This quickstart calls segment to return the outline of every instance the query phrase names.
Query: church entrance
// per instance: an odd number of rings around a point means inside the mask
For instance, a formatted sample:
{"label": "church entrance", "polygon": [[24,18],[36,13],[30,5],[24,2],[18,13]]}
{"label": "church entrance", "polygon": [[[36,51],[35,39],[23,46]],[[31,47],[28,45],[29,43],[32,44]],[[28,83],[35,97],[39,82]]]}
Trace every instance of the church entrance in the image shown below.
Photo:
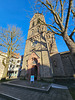
{"label": "church entrance", "polygon": [[37,80],[38,70],[36,64],[34,68],[35,68],[34,76],[35,80]]}
{"label": "church entrance", "polygon": [[32,67],[31,70],[31,75],[34,75],[34,79],[37,80],[38,73],[38,69],[36,65]]}
{"label": "church entrance", "polygon": [[37,80],[41,77],[39,77],[39,72],[40,60],[39,56],[35,53],[33,52],[30,56],[28,60],[27,66],[28,64],[27,69],[27,76],[29,81],[31,77],[31,75],[34,75],[34,79]]}

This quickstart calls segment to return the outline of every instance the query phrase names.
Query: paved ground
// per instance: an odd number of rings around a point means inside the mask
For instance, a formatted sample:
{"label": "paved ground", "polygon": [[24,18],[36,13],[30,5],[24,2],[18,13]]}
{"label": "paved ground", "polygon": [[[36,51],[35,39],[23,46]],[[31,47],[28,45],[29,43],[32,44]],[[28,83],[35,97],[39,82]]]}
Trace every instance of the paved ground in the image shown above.
{"label": "paved ground", "polygon": [[1,97],[0,96],[0,100],[7,100],[5,99]]}
{"label": "paved ground", "polygon": [[46,92],[50,89],[51,85],[50,83],[37,81],[31,82],[30,82],[26,80],[17,80],[19,79],[11,81],[10,81],[2,83],[3,84],[7,85],[20,87],[32,89],[36,90],[45,91]]}
{"label": "paved ground", "polygon": [[7,94],[8,95],[12,96],[21,100],[73,100],[68,90],[62,89],[64,90],[61,89],[51,88],[49,92],[46,93],[46,92],[39,91],[27,89],[26,88],[12,87],[14,86],[1,85],[0,83],[0,92],[3,93]]}

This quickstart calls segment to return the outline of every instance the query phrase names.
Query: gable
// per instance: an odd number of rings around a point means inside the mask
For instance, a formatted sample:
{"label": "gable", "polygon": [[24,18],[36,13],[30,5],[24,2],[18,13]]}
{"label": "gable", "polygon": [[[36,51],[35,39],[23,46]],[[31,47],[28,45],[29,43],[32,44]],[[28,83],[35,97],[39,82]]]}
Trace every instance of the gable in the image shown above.
{"label": "gable", "polygon": [[29,59],[35,58],[39,59],[40,58],[34,51],[29,57]]}

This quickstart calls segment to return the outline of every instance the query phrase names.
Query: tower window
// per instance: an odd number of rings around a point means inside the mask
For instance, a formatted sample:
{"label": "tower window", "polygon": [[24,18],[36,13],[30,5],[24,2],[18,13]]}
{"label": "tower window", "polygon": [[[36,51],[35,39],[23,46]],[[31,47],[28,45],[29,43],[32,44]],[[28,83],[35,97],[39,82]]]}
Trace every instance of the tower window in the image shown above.
{"label": "tower window", "polygon": [[39,32],[39,28],[38,27],[37,32]]}
{"label": "tower window", "polygon": [[33,21],[32,27],[34,27],[34,23]]}
{"label": "tower window", "polygon": [[34,47],[37,45],[37,41],[34,41],[32,44],[33,48]]}
{"label": "tower window", "polygon": [[32,35],[34,32],[34,30],[32,30]]}
{"label": "tower window", "polygon": [[38,25],[40,22],[40,18],[38,18],[37,23]]}
{"label": "tower window", "polygon": [[43,32],[43,28],[42,26],[42,30]]}

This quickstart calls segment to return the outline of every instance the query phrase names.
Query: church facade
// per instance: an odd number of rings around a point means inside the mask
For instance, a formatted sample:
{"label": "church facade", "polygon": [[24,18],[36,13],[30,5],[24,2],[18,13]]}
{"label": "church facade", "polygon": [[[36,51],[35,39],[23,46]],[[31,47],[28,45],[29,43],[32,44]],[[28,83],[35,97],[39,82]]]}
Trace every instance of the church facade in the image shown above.
{"label": "church facade", "polygon": [[56,45],[55,38],[53,33],[49,31],[47,31],[47,27],[44,25],[39,23],[41,22],[38,20],[42,20],[44,23],[45,21],[44,15],[39,13],[35,13],[30,22],[30,24],[28,32],[28,36],[26,42],[25,50],[23,60],[21,75],[21,77],[27,77],[25,78],[30,79],[30,76],[33,75],[34,75],[35,79],[46,78],[50,78],[54,76],[64,76],[68,75],[69,76],[73,75],[74,71],[73,67],[71,68],[69,69],[71,69],[71,73],[69,74],[70,75],[66,74],[65,66],[64,68],[65,64],[63,64],[63,58],[62,54],[59,53]]}

